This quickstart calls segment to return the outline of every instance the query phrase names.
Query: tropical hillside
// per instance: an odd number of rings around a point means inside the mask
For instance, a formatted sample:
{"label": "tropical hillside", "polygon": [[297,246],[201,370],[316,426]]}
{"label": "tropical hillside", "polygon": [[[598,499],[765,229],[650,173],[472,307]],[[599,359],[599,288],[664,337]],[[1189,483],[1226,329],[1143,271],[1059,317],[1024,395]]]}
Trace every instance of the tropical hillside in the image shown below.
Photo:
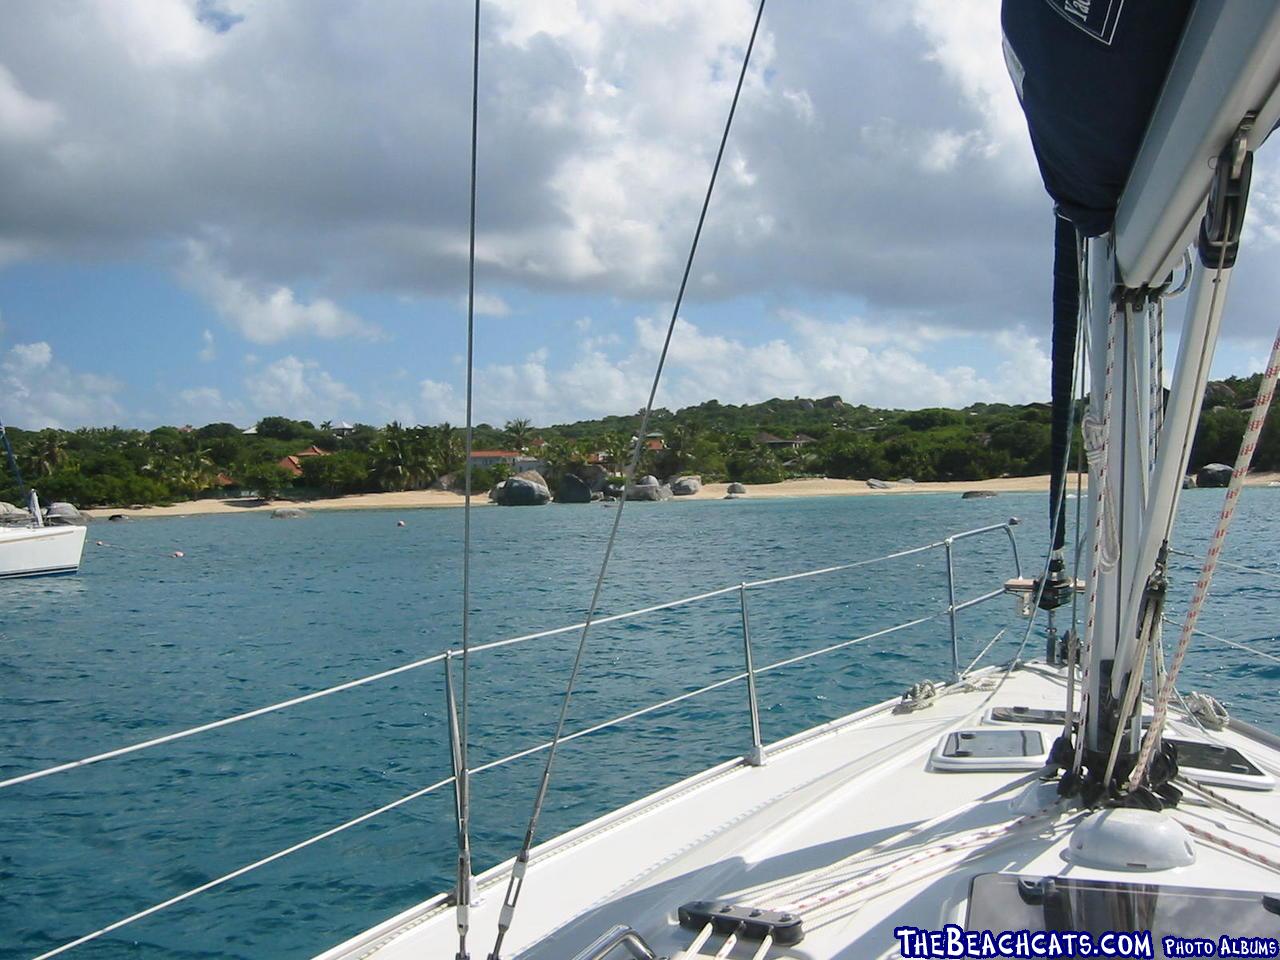
{"label": "tropical hillside", "polygon": [[[139,430],[116,428],[8,430],[20,471],[45,501],[66,500],[81,506],[146,505],[217,496],[331,496],[349,493],[459,486],[456,476],[463,466],[463,431],[456,426],[340,425],[268,417],[247,428],[227,423]],[[963,409],[884,410],[850,405],[835,396],[812,400],[798,398],[737,406],[711,401],[676,411],[658,409],[652,417],[640,471],[664,478],[691,472],[707,481],[732,480],[758,485],[795,477],[970,480],[1049,473],[1049,406],[980,404]],[[626,463],[638,417],[632,415],[536,427],[527,420],[512,420],[500,427],[482,423],[475,431],[474,450],[520,456],[536,461],[553,484],[562,473],[595,463],[615,473]],[[1191,459],[1192,467],[1233,460],[1260,376],[1211,383]],[[1280,430],[1274,418],[1263,434],[1254,469],[1280,471]],[[474,489],[485,491],[512,468],[491,455],[476,461]],[[20,489],[7,469],[0,484],[0,500],[18,502]]]}

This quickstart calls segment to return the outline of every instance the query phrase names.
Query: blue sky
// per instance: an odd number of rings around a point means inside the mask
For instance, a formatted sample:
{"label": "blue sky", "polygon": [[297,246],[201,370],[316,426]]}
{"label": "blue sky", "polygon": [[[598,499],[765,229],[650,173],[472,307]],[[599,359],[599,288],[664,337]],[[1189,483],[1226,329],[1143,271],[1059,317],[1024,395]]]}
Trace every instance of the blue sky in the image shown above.
{"label": "blue sky", "polygon": [[[327,0],[89,0],[73,5],[29,4],[8,12],[0,44],[0,416],[16,426],[252,422],[266,414],[373,422],[461,420],[470,45],[465,4],[400,0],[358,6]],[[769,8],[659,399],[666,406],[838,393],[848,401],[904,407],[1046,397],[1050,219],[999,49],[998,3],[912,0],[894,6],[817,1]],[[541,424],[635,410],[643,400],[754,9],[749,1],[496,0],[483,6],[477,417],[497,422],[521,415]],[[1276,166],[1263,153],[1255,179],[1248,238],[1215,373],[1248,373],[1261,365],[1271,334],[1280,210]]]}

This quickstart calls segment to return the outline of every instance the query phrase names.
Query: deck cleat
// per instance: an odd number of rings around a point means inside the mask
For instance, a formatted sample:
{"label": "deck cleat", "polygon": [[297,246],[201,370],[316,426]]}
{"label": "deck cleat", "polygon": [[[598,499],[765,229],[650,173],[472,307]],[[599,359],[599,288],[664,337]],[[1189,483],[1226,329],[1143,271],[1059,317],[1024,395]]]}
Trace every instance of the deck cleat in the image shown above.
{"label": "deck cleat", "polygon": [[739,938],[758,941],[772,935],[774,945],[787,946],[803,941],[802,917],[798,914],[743,905],[728,901],[693,901],[679,907],[678,916],[679,924],[686,929],[700,930],[710,923],[716,933],[727,935],[736,933]]}

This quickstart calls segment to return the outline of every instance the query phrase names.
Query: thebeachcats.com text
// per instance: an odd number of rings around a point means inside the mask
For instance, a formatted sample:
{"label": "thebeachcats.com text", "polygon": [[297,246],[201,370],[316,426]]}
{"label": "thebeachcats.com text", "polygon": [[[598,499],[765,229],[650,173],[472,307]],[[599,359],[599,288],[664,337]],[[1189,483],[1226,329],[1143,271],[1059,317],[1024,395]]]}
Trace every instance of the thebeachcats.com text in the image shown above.
{"label": "thebeachcats.com text", "polygon": [[[1155,960],[1155,941],[1150,931],[1119,931],[967,930],[959,925],[949,924],[934,930],[903,926],[894,929],[902,960],[943,960],[1013,958],[1032,960],[1085,957],[1118,958],[1125,960]],[[1159,942],[1164,957],[1280,958],[1280,942],[1277,938],[1222,935],[1215,938],[1163,936]]]}
{"label": "thebeachcats.com text", "polygon": [[1148,931],[1055,931],[1033,930],[967,930],[955,924],[947,924],[942,929],[932,930],[903,926],[894,929],[903,960],[934,960],[938,958],[982,958],[988,960],[999,958],[1024,958],[1028,959],[1090,957],[1154,960],[1155,955],[1153,935]]}

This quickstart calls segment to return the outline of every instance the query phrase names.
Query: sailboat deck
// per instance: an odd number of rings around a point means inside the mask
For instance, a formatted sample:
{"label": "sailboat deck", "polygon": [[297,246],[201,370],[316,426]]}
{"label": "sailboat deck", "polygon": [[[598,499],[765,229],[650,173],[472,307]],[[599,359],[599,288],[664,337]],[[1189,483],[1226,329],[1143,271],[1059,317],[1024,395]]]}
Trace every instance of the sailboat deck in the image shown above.
{"label": "sailboat deck", "polygon": [[[762,768],[733,762],[714,768],[535,848],[504,956],[563,960],[576,955],[615,923],[634,927],[660,956],[678,956],[695,935],[676,923],[676,908],[689,901],[730,899],[755,907],[794,910],[804,917],[805,940],[792,947],[773,946],[768,958],[898,957],[893,929],[904,924],[933,929],[965,921],[971,878],[981,874],[1004,872],[1116,880],[1117,874],[1070,864],[1064,857],[1068,828],[1083,816],[1079,810],[1049,811],[1009,826],[1037,808],[1028,794],[1049,798],[1054,787],[1037,784],[1033,770],[942,772],[932,768],[929,756],[950,731],[977,728],[1040,730],[1046,750],[1059,731],[1055,726],[992,724],[988,711],[997,706],[1063,709],[1065,670],[1030,664],[1012,672],[997,690],[998,671],[985,671],[915,712],[896,712],[891,701],[773,744]],[[442,897],[425,903],[324,954],[323,959],[452,957],[457,949],[454,908]],[[1193,866],[1120,875],[1129,883],[1266,891],[1275,874],[1257,863],[1200,842]],[[1207,808],[1186,797],[1176,818],[1247,842],[1253,850],[1280,860],[1276,833],[1233,814]],[[504,894],[509,863],[480,876],[469,944],[472,956],[487,956]],[[1280,771],[1280,757],[1273,748],[1233,730],[1208,735],[1175,721],[1168,735],[1234,745],[1269,775]],[[1274,792],[1232,789],[1230,798],[1267,818],[1280,821],[1280,798]],[[727,956],[753,957],[757,944],[744,940]],[[723,941],[717,934],[703,950],[712,957]]]}

